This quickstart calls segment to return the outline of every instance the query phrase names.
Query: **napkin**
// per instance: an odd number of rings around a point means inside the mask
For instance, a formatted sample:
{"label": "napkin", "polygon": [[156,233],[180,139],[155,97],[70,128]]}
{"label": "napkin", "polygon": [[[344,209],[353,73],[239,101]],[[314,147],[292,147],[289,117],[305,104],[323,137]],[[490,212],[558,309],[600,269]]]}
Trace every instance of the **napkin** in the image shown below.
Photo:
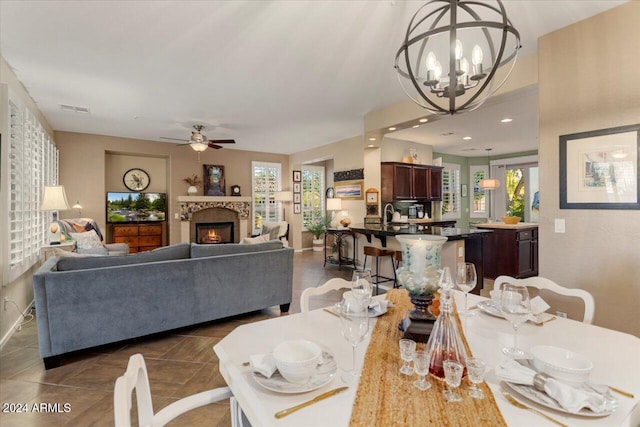
{"label": "napkin", "polygon": [[378,316],[386,313],[389,307],[393,306],[393,302],[386,300],[378,300],[370,303],[368,307],[370,315]]}
{"label": "napkin", "polygon": [[271,353],[267,353],[263,354],[249,355],[249,361],[252,371],[259,373],[267,378],[270,378],[276,370],[276,366],[275,361]]}
{"label": "napkin", "polygon": [[[559,405],[566,410],[573,413],[578,413],[582,408],[587,408],[596,413],[607,411],[607,402],[605,398],[599,394],[582,389],[577,389],[552,378],[548,378],[544,383],[544,391],[551,397],[556,400]],[[534,378],[537,374],[536,371],[524,366],[512,359],[506,359],[494,369],[497,377],[508,382],[533,386],[534,382]]]}
{"label": "napkin", "polygon": [[528,319],[535,323],[540,323],[549,320],[553,315],[543,313],[551,307],[539,296],[536,296],[530,300],[531,314]]}

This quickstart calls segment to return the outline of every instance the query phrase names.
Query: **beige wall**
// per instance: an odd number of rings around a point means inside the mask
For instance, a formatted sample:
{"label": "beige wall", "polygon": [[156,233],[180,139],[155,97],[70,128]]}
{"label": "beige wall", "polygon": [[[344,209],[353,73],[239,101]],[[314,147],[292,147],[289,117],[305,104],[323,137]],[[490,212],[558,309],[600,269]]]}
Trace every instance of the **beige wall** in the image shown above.
{"label": "beige wall", "polygon": [[[539,40],[539,151],[541,204],[540,211],[540,274],[569,287],[582,288],[592,293],[596,301],[595,324],[623,331],[640,336],[640,315],[637,307],[640,300],[640,212],[616,210],[559,210],[559,158],[558,139],[561,135],[639,123],[640,119],[640,2],[631,2],[545,36]],[[553,224],[554,218],[564,218],[566,222],[566,234],[555,234]]]}
{"label": "beige wall", "polygon": [[[178,211],[177,196],[187,195],[188,184],[181,180],[196,173],[202,179],[203,164],[225,165],[227,195],[231,185],[240,185],[243,196],[251,196],[251,161],[260,161],[281,163],[283,176],[290,176],[288,164],[288,156],[275,154],[235,150],[227,148],[219,150],[209,149],[199,155],[187,146],[179,146],[175,144],[98,135],[64,132],[56,132],[55,136],[60,152],[60,182],[65,186],[67,197],[71,200],[80,200],[83,207],[82,216],[94,218],[102,229],[106,229],[105,192],[114,186],[122,190],[122,174],[131,167],[140,167],[150,172],[151,183],[149,191],[162,191],[167,193],[168,211],[169,244],[178,243],[180,239],[180,221],[174,218]],[[61,212],[61,217],[66,218],[75,216],[75,211]],[[204,190],[200,187],[201,195]]]}

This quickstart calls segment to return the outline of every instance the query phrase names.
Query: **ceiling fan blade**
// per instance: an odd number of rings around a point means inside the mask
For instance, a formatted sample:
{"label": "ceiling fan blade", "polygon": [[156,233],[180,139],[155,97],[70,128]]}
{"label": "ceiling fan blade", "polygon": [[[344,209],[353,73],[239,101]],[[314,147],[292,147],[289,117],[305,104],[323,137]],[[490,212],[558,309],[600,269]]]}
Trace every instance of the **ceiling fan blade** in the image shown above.
{"label": "ceiling fan blade", "polygon": [[223,148],[222,146],[215,144],[210,141],[208,143],[208,147],[215,149],[219,149]]}
{"label": "ceiling fan blade", "polygon": [[171,140],[180,141],[188,141],[190,140],[184,139],[173,138],[165,137],[158,137],[161,139]]}
{"label": "ceiling fan blade", "polygon": [[235,140],[231,139],[220,139],[216,140],[213,139],[209,140],[209,143],[220,144],[235,144],[236,142]]}

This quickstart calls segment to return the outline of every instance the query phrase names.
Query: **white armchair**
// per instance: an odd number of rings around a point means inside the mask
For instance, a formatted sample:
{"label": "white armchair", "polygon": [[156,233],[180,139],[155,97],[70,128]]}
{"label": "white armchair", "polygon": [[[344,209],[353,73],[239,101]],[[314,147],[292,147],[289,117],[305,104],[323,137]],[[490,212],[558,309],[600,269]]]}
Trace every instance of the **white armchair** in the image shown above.
{"label": "white armchair", "polygon": [[288,248],[289,226],[288,222],[284,221],[278,221],[276,222],[263,222],[263,226],[262,230],[260,234],[262,235],[266,234],[270,234],[270,240],[281,240],[284,246]]}

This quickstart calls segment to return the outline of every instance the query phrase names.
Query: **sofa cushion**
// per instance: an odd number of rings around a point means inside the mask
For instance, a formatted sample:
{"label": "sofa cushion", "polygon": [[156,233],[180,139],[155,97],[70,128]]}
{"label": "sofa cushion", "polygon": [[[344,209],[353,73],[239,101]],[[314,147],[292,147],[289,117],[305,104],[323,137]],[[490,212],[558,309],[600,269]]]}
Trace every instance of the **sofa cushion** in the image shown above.
{"label": "sofa cushion", "polygon": [[92,249],[103,248],[102,242],[94,229],[89,231],[80,233],[69,233],[72,239],[76,241],[76,247],[79,249]]}
{"label": "sofa cushion", "polygon": [[278,240],[249,245],[233,244],[203,245],[192,243],[191,246],[191,258],[196,258],[243,253],[256,252],[279,249],[283,248],[282,242]]}
{"label": "sofa cushion", "polygon": [[135,264],[178,259],[188,259],[190,254],[190,243],[182,243],[159,248],[151,251],[121,256],[106,256],[79,258],[72,258],[64,257],[58,260],[57,267],[57,271],[63,271],[78,270],[125,265]]}
{"label": "sofa cushion", "polygon": [[254,237],[245,237],[238,243],[242,245],[251,244],[257,244],[267,242],[271,240],[268,234],[264,235],[262,235]]}

